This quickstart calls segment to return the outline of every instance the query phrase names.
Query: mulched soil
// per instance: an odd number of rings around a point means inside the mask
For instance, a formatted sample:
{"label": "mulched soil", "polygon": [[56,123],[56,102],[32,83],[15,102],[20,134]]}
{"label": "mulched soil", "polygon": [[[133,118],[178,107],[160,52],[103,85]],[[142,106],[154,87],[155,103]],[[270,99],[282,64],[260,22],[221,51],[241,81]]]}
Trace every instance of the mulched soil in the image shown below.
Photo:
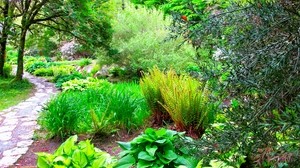
{"label": "mulched soil", "polygon": [[[79,141],[87,139],[92,139],[92,143],[97,147],[100,149],[109,153],[113,156],[117,156],[118,154],[121,150],[118,145],[116,141],[122,141],[127,142],[131,140],[135,137],[139,135],[143,130],[138,130],[133,133],[129,134],[128,133],[124,131],[120,131],[117,133],[112,135],[106,136],[91,137],[87,135],[79,135],[78,137]],[[43,152],[52,153],[56,150],[63,141],[57,138],[53,138],[55,139],[41,140],[37,140],[33,142],[26,154],[23,155],[15,164],[16,165],[9,167],[12,168],[35,168],[36,166],[37,155],[36,157],[35,153],[39,152]]]}

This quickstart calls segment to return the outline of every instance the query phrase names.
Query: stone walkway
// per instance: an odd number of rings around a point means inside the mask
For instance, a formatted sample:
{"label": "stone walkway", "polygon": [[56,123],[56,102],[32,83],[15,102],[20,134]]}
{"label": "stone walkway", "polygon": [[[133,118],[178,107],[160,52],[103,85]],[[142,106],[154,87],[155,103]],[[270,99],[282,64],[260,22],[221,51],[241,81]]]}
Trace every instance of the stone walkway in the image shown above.
{"label": "stone walkway", "polygon": [[45,103],[57,92],[53,84],[47,82],[43,79],[35,77],[27,73],[24,73],[24,77],[28,79],[31,83],[35,84],[35,92],[33,96],[17,105],[4,110],[0,112],[0,168],[4,168],[8,167],[16,162],[22,155],[26,153],[29,147],[33,142],[34,130],[37,129],[37,121],[38,113],[42,108]]}

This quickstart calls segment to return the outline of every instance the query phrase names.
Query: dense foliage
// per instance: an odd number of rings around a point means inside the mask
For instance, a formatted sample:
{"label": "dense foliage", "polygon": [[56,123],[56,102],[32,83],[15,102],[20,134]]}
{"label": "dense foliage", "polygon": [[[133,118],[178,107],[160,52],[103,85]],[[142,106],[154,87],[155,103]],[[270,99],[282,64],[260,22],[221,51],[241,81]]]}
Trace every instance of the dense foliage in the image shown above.
{"label": "dense foliage", "polygon": [[[294,1],[168,1],[144,0],[146,1],[132,1],[136,3],[158,8],[173,16],[173,22],[170,27],[171,35],[178,36],[183,36],[197,48],[200,69],[203,71],[202,80],[214,80],[219,87],[223,87],[220,93],[220,100],[229,100],[234,108],[230,108],[224,111],[227,121],[221,131],[214,128],[208,138],[201,141],[211,141],[212,151],[217,150],[212,146],[216,143],[224,154],[234,147],[239,146],[239,152],[247,156],[248,164],[259,166],[286,165],[292,166],[299,157],[299,132],[299,95],[300,91],[299,59],[299,12],[300,2]],[[263,154],[265,150],[271,151],[267,154]]]}
{"label": "dense foliage", "polygon": [[72,89],[69,89],[51,100],[46,106],[39,117],[39,122],[43,128],[45,128],[53,136],[65,137],[75,133],[83,133],[102,134],[106,135],[115,132],[119,129],[123,129],[130,131],[143,125],[144,121],[148,116],[148,109],[137,84],[118,84],[112,85],[100,80],[98,81],[94,81],[94,84],[89,85],[86,90],[80,89],[76,86]]}
{"label": "dense foliage", "polygon": [[[99,55],[99,61],[101,65],[114,63],[122,67],[126,71],[128,76],[140,76],[139,72],[142,70],[147,71],[155,66],[159,67],[161,69],[167,69],[172,67],[178,71],[183,71],[189,62],[193,62],[194,54],[194,50],[191,45],[186,44],[182,44],[180,40],[167,40],[167,34],[168,32],[165,27],[170,21],[170,18],[163,19],[163,14],[156,10],[151,10],[141,7],[136,9],[132,4],[125,2],[126,7],[124,10],[118,9],[122,6],[118,0],[116,4],[118,8],[114,12],[115,17],[112,23],[114,32],[112,42],[113,51],[111,51],[110,57],[103,55]],[[182,45],[182,47],[178,46]]]}
{"label": "dense foliage", "polygon": [[211,94],[210,92],[204,83],[203,84],[189,76],[185,75],[177,75],[174,70],[170,70],[165,73],[156,68],[154,68],[147,74],[141,79],[141,88],[149,106],[153,113],[154,119],[154,123],[161,125],[163,121],[167,121],[171,119],[175,124],[176,128],[181,131],[186,131],[190,134],[196,136],[201,136],[204,132],[208,125],[213,122],[218,107],[216,103],[212,103],[209,96]]}
{"label": "dense foliage", "polygon": [[184,138],[184,133],[180,133],[175,131],[169,130],[163,128],[158,130],[155,130],[151,128],[147,128],[144,133],[129,142],[118,142],[120,146],[123,150],[120,154],[121,158],[117,163],[116,168],[127,167],[132,167],[132,166],[144,168],[149,167],[176,167],[183,166],[187,168],[193,168],[197,165],[197,160],[189,156],[188,153],[184,153],[184,150],[179,149],[175,148],[174,144],[181,138]]}
{"label": "dense foliage", "polygon": [[111,168],[115,165],[116,160],[107,153],[102,151],[91,144],[90,140],[81,141],[76,145],[78,137],[76,135],[69,138],[62,144],[59,147],[53,154],[45,153],[37,153],[38,157],[37,162],[37,167],[40,168],[66,167],[74,167],[83,168],[87,167],[94,168]]}

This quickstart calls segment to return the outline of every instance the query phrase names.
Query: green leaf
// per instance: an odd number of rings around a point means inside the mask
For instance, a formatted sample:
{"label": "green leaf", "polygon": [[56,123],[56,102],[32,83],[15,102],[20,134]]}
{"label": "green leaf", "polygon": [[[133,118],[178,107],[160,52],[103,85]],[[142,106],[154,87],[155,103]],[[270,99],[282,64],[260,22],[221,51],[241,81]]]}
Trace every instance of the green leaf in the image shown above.
{"label": "green leaf", "polygon": [[54,168],[66,168],[66,166],[62,165],[53,165]]}
{"label": "green leaf", "polygon": [[165,143],[166,141],[166,139],[160,139],[162,140],[157,140],[154,142],[161,144]]}
{"label": "green leaf", "polygon": [[117,142],[122,149],[125,150],[130,150],[131,149],[131,145],[130,142],[119,142],[121,141]]}
{"label": "green leaf", "polygon": [[137,168],[141,168],[152,167],[153,166],[153,162],[149,161],[141,160],[139,160],[137,164]]}
{"label": "green leaf", "polygon": [[126,155],[128,156],[123,157],[120,159],[115,167],[116,168],[128,168],[134,165],[136,162],[135,158],[131,155]]}
{"label": "green leaf", "polygon": [[198,162],[199,161],[195,159],[191,157],[192,158],[186,158],[182,156],[178,156],[178,157],[174,162],[178,165],[183,165],[189,168],[193,168],[197,167]]}
{"label": "green leaf", "polygon": [[165,158],[164,158],[163,154],[159,153],[157,153],[159,159],[162,163],[166,165],[167,164],[168,164],[172,161],[170,160],[169,160]]}
{"label": "green leaf", "polygon": [[150,156],[154,156],[156,151],[158,148],[156,145],[150,146],[152,145],[147,145],[146,148],[146,150]]}
{"label": "green leaf", "polygon": [[106,160],[103,156],[102,158],[99,158],[93,161],[92,166],[92,168],[98,168],[104,166]]}
{"label": "green leaf", "polygon": [[85,152],[83,152],[78,149],[76,150],[75,150],[72,156],[72,159],[74,163],[76,163],[81,167],[85,167],[88,163],[88,161],[86,155],[83,153]]}
{"label": "green leaf", "polygon": [[148,161],[152,161],[156,159],[156,157],[152,156],[150,156],[147,152],[143,151],[141,151],[138,155],[138,159],[140,159]]}
{"label": "green leaf", "polygon": [[165,158],[172,161],[173,160],[177,159],[178,156],[177,155],[174,151],[170,150],[167,150],[164,155],[164,159]]}
{"label": "green leaf", "polygon": [[82,150],[88,158],[88,160],[91,160],[94,156],[95,152],[94,145],[93,146],[90,142],[90,140],[85,140],[87,141],[82,141],[78,143],[79,148],[82,149]]}
{"label": "green leaf", "polygon": [[73,148],[75,147],[75,143],[77,142],[77,137],[78,139],[77,135],[73,135],[75,136],[72,136],[65,141],[57,150],[54,154],[55,155],[61,155],[66,154],[70,156],[72,153]]}
{"label": "green leaf", "polygon": [[156,131],[156,135],[159,137],[161,137],[165,135],[166,135],[167,130],[164,128],[162,128]]}
{"label": "green leaf", "polygon": [[49,160],[47,160],[47,158],[42,156],[38,156],[37,161],[37,167],[40,168],[50,168]]}
{"label": "green leaf", "polygon": [[55,163],[59,163],[60,161],[63,165],[68,166],[71,164],[71,159],[68,157],[62,156],[58,156],[52,161]]}

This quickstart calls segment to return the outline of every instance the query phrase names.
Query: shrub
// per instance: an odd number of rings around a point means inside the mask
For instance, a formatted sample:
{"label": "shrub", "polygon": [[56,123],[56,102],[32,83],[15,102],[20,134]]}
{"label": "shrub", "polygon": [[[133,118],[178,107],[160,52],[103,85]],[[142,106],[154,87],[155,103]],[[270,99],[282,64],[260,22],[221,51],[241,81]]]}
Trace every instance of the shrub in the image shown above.
{"label": "shrub", "polygon": [[193,47],[188,44],[184,44],[179,40],[165,40],[169,33],[164,27],[170,22],[170,18],[168,17],[163,18],[163,14],[156,10],[148,10],[142,7],[137,8],[130,4],[126,4],[126,10],[121,10],[115,11],[115,16],[117,16],[114,23],[114,31],[112,45],[116,49],[112,51],[110,57],[108,57],[102,54],[99,58],[100,65],[109,64],[113,63],[124,67],[132,72],[131,76],[137,76],[136,72],[141,69],[147,71],[155,65],[162,69],[172,67],[179,71],[184,69],[186,63],[192,61],[195,55]]}
{"label": "shrub", "polygon": [[84,58],[80,60],[78,64],[80,67],[83,67],[88,65],[92,63],[92,60],[87,58]]}
{"label": "shrub", "polygon": [[163,97],[162,97],[160,88],[161,82],[165,77],[164,73],[159,70],[158,68],[153,68],[155,69],[150,70],[148,74],[147,74],[141,79],[140,84],[143,94],[146,100],[148,105],[152,112],[153,116],[153,124],[162,125],[164,121],[168,121],[170,120],[170,116],[169,115],[162,105],[164,102]]}
{"label": "shrub", "polygon": [[35,70],[41,68],[45,68],[49,67],[49,64],[45,63],[47,62],[42,62],[40,61],[38,62],[34,62],[30,63],[25,66],[26,71],[30,73],[34,73]]}
{"label": "shrub", "polygon": [[2,76],[7,77],[11,76],[12,70],[12,66],[11,65],[6,63],[5,65],[4,63],[4,70],[3,68],[4,75]]}
{"label": "shrub", "polygon": [[95,65],[94,65],[90,73],[91,73],[92,77],[93,76],[100,70],[100,66],[97,64]]}
{"label": "shrub", "polygon": [[75,71],[75,67],[71,65],[55,65],[54,63],[54,66],[52,66],[53,73],[54,77],[65,75],[69,75],[73,72]]}
{"label": "shrub", "polygon": [[76,145],[77,139],[76,135],[69,138],[61,145],[59,147],[53,154],[45,153],[37,153],[38,156],[37,161],[37,168],[58,167],[76,167],[85,168],[89,167],[106,168],[113,168],[114,164],[115,164],[116,160],[107,153],[102,151],[91,144],[90,140],[82,141],[77,144]]}
{"label": "shrub", "polygon": [[147,128],[144,133],[129,142],[117,142],[123,150],[120,154],[120,158],[121,157],[116,166],[116,168],[137,166],[138,167],[176,167],[182,165],[188,168],[192,168],[196,167],[198,161],[193,158],[191,158],[187,155],[183,153],[180,149],[175,148],[175,142],[179,140],[180,138],[184,138],[183,133],[179,133],[171,130],[167,130],[163,128],[159,130],[155,130],[151,128]]}
{"label": "shrub", "polygon": [[112,84],[106,80],[99,80],[95,78],[88,77],[87,79],[74,79],[63,83],[62,88],[63,91],[81,91],[85,90],[89,88],[95,88],[99,89],[106,88],[110,88]]}
{"label": "shrub", "polygon": [[77,72],[74,73],[65,75],[59,75],[54,78],[55,86],[60,89],[62,88],[62,84],[65,82],[75,79],[85,79],[86,77],[81,74]]}
{"label": "shrub", "polygon": [[52,68],[38,68],[40,69],[36,69],[34,72],[34,75],[37,76],[53,76],[54,74]]}

